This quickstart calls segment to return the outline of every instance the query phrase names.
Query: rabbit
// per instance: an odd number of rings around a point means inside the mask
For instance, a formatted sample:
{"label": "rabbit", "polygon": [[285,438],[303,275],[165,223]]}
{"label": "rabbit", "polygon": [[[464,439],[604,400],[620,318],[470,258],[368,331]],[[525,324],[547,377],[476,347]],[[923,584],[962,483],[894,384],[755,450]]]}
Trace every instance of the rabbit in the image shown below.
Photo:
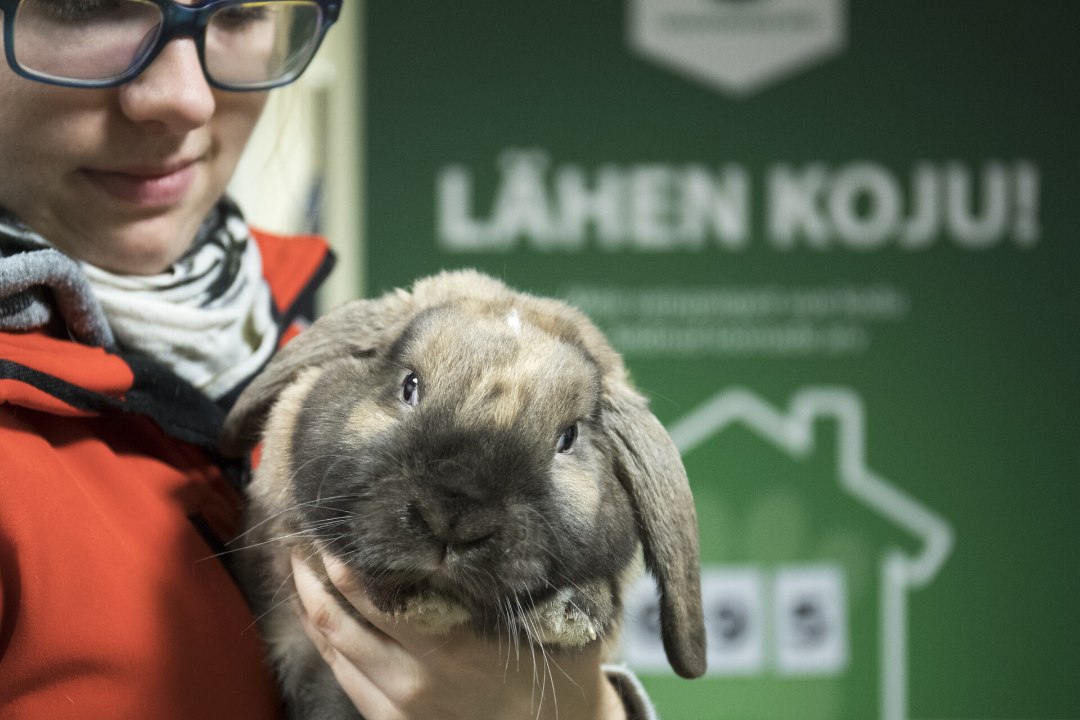
{"label": "rabbit", "polygon": [[511,635],[546,647],[573,648],[618,638],[622,595],[644,563],[658,582],[663,645],[676,673],[691,679],[705,672],[705,636],[701,600],[697,522],[690,488],[677,448],[629,380],[621,358],[584,314],[560,301],[514,291],[500,281],[471,269],[440,273],[374,299],[352,301],[325,315],[283,348],[241,394],[225,422],[219,446],[225,455],[240,456],[262,440],[261,459],[247,490],[249,507],[239,578],[258,618],[292,718],[357,717],[282,598],[291,586],[289,556],[296,549],[313,558],[329,553],[359,577],[377,608],[434,634],[466,623],[480,633]]}

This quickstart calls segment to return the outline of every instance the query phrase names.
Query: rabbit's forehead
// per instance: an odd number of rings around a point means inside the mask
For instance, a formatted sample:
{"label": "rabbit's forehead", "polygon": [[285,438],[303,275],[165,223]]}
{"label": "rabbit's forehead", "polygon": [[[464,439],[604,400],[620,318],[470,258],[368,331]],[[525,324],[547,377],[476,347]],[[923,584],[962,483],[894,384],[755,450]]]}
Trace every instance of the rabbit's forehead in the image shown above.
{"label": "rabbit's forehead", "polygon": [[525,406],[538,403],[553,411],[578,415],[589,413],[599,391],[599,373],[592,359],[580,349],[529,323],[512,309],[483,315],[452,313],[434,315],[418,327],[402,360],[413,363],[429,389],[455,396],[469,411],[483,408],[497,426],[511,424]]}
{"label": "rabbit's forehead", "polygon": [[521,374],[544,376],[557,368],[561,372],[580,373],[583,378],[596,373],[595,363],[579,348],[526,321],[515,309],[511,308],[508,312],[490,315],[450,312],[433,314],[413,328],[404,359],[430,363],[433,369],[449,373],[481,373],[502,366],[511,366]]}

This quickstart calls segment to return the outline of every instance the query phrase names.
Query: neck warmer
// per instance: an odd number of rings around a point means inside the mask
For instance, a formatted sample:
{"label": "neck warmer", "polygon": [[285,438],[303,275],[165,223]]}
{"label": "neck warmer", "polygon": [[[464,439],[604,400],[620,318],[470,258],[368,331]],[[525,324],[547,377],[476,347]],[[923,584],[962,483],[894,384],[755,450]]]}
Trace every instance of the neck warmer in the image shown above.
{"label": "neck warmer", "polygon": [[117,274],[61,254],[45,239],[0,210],[0,329],[26,330],[47,325],[57,311],[75,340],[152,357],[216,400],[259,370],[275,349],[278,337],[269,288],[262,275],[261,256],[239,211],[229,199],[222,199],[204,221],[191,249],[164,273],[146,276]]}

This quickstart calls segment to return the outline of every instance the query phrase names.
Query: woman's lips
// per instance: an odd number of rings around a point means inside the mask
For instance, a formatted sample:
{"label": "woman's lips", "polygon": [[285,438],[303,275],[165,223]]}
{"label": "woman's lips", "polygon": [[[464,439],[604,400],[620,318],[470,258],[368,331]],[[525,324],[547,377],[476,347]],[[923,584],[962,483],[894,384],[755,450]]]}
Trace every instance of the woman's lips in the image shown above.
{"label": "woman's lips", "polygon": [[118,171],[109,171],[86,169],[82,171],[87,178],[110,195],[123,201],[145,207],[160,207],[173,205],[182,200],[195,180],[196,163],[188,162],[169,169],[143,168]]}

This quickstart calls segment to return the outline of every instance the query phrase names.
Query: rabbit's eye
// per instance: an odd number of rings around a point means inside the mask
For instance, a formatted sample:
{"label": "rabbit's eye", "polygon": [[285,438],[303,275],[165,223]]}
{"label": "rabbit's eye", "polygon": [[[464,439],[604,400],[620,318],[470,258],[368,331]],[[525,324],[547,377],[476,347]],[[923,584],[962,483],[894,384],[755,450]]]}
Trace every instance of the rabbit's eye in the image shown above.
{"label": "rabbit's eye", "polygon": [[402,401],[411,406],[416,406],[419,400],[420,395],[419,388],[419,379],[415,372],[410,372],[403,381],[402,386],[402,391],[401,395]]}
{"label": "rabbit's eye", "polygon": [[558,440],[556,449],[558,453],[566,453],[570,451],[578,435],[578,429],[576,424],[569,426],[563,431]]}

